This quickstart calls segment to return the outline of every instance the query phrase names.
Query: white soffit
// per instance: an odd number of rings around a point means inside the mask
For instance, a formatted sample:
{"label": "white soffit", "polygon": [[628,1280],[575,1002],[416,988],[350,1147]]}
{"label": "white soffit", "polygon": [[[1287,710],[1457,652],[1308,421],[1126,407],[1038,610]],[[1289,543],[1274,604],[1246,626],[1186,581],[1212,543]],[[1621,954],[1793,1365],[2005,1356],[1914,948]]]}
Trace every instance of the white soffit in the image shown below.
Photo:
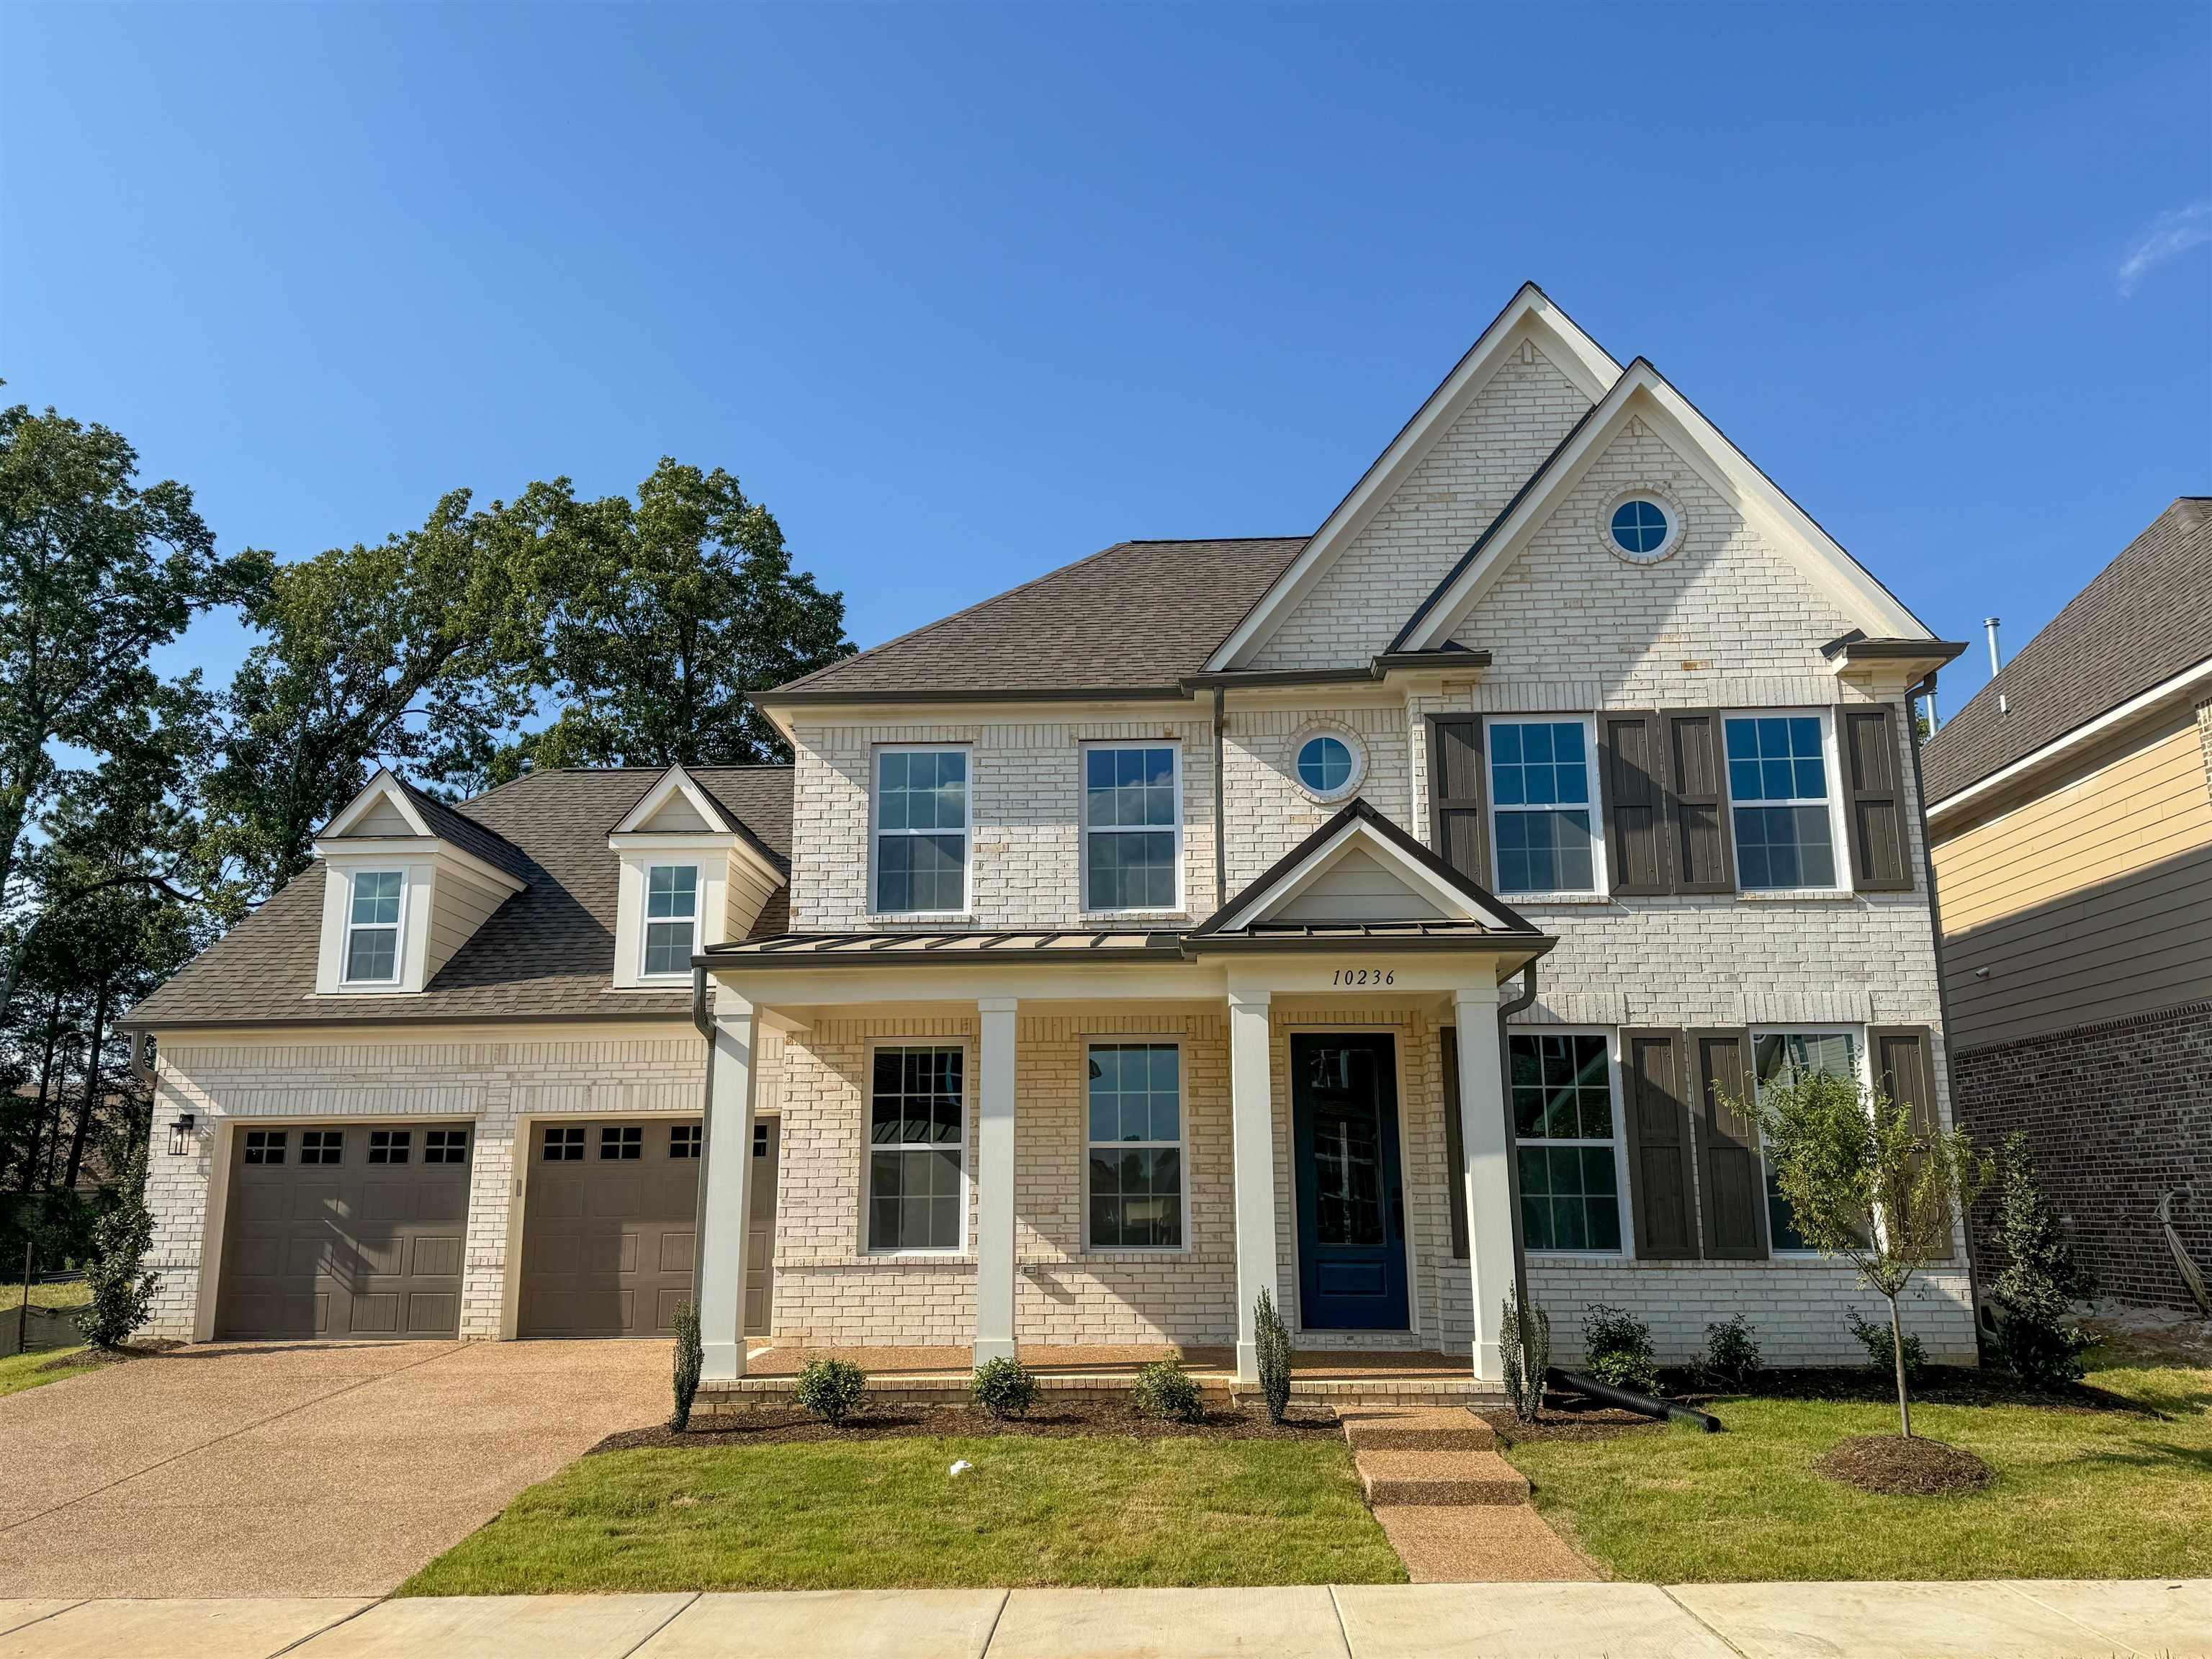
{"label": "white soffit", "polygon": [[314,838],[318,842],[344,837],[354,833],[360,823],[381,803],[392,806],[418,836],[430,837],[433,834],[419,809],[388,769],[380,768],[350,802],[336,815]]}
{"label": "white soffit", "polygon": [[1523,339],[1532,338],[1595,404],[1613,386],[1622,373],[1619,364],[1531,283],[1525,284],[1473,345],[1208,660],[1205,670],[1217,673],[1245,665],[1414,470]]}
{"label": "white soffit", "polygon": [[713,833],[724,836],[737,833],[722,811],[680,765],[672,765],[611,832],[616,836],[650,832],[653,820],[672,799],[680,794]]}

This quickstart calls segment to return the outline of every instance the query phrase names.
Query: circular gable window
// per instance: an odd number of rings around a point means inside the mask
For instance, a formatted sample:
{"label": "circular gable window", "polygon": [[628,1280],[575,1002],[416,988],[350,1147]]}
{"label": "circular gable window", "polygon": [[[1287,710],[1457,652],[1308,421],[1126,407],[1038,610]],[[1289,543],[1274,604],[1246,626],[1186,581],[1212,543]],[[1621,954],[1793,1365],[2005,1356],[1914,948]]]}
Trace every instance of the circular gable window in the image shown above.
{"label": "circular gable window", "polygon": [[1318,799],[1328,799],[1346,795],[1359,781],[1363,760],[1355,739],[1346,733],[1327,731],[1312,733],[1300,741],[1296,750],[1295,769],[1297,780],[1305,791]]}
{"label": "circular gable window", "polygon": [[1620,557],[1635,563],[1656,563],[1670,556],[1680,542],[1680,520],[1679,509],[1653,495],[1640,492],[1620,499],[1611,509],[1605,527],[1610,550]]}

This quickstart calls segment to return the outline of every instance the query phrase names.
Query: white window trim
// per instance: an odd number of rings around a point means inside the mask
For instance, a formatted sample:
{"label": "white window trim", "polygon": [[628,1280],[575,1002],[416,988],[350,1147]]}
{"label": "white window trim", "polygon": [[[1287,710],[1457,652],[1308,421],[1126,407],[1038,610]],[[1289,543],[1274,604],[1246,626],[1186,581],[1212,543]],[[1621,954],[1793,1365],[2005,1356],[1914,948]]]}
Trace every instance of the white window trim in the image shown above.
{"label": "white window trim", "polygon": [[[871,750],[868,760],[869,836],[868,839],[866,915],[884,920],[960,920],[973,915],[975,883],[974,841],[975,766],[972,744],[963,742],[878,744]],[[878,852],[884,836],[908,836],[946,834],[945,830],[885,830],[880,825],[882,757],[893,754],[939,753],[960,752],[966,759],[962,842],[962,900],[957,910],[886,910],[879,908]]]}
{"label": "white window trim", "polygon": [[[1515,1037],[1596,1036],[1605,1041],[1607,1058],[1607,1068],[1613,1133],[1609,1143],[1613,1148],[1621,1244],[1618,1249],[1528,1249],[1529,1257],[1548,1261],[1613,1262],[1634,1260],[1634,1237],[1624,1113],[1623,1050],[1618,1029],[1594,1026],[1546,1026],[1510,1027],[1506,1030],[1508,1111],[1512,1111],[1510,1043]],[[1515,1122],[1512,1141],[1517,1177],[1518,1152],[1522,1146],[1602,1146],[1602,1140],[1522,1139]]]}
{"label": "white window trim", "polygon": [[[1740,896],[1757,900],[1850,897],[1854,893],[1833,708],[1823,707],[1725,709],[1721,711],[1717,747],[1722,807],[1728,814],[1729,841],[1735,890]],[[1828,886],[1747,889],[1743,884],[1734,813],[1738,805],[1730,785],[1726,730],[1729,720],[1765,718],[1805,718],[1810,714],[1820,722],[1822,755],[1827,787],[1827,806],[1836,881]],[[1786,802],[1745,801],[1746,806],[1812,805],[1808,799]]]}
{"label": "white window trim", "polygon": [[[1487,821],[1492,890],[1515,906],[1548,902],[1586,902],[1606,900],[1611,894],[1595,714],[1531,711],[1486,715],[1484,730],[1483,786]],[[1584,730],[1589,793],[1588,808],[1591,820],[1593,886],[1588,889],[1561,889],[1516,891],[1506,889],[1500,875],[1500,848],[1497,828],[1499,813],[1538,810],[1558,810],[1558,804],[1540,807],[1501,806],[1496,800],[1493,732],[1499,725],[1563,724],[1579,723]]]}
{"label": "white window trim", "polygon": [[[648,969],[652,927],[688,919],[691,932],[691,948],[686,956],[696,955],[701,948],[702,910],[707,884],[705,869],[695,861],[679,860],[641,861],[642,876],[638,942],[638,979],[661,983],[690,977],[690,969],[656,972]],[[661,868],[691,870],[693,875],[691,910],[688,917],[654,917],[651,913],[653,873]]]}
{"label": "white window trim", "polygon": [[[1349,725],[1326,719],[1318,719],[1300,728],[1292,737],[1288,751],[1288,769],[1292,783],[1309,799],[1325,805],[1338,805],[1356,793],[1364,781],[1369,765],[1366,743],[1361,734]],[[1307,745],[1321,738],[1334,738],[1346,747],[1352,764],[1346,781],[1335,790],[1317,790],[1306,781],[1299,769],[1301,757]]]}
{"label": "white window trim", "polygon": [[[1180,738],[1092,740],[1079,744],[1077,783],[1079,844],[1079,913],[1086,917],[1177,917],[1187,914],[1184,833],[1184,758]],[[1173,902],[1167,907],[1093,908],[1089,902],[1090,839],[1092,834],[1158,833],[1164,826],[1092,826],[1088,820],[1088,756],[1096,751],[1142,750],[1164,749],[1170,751],[1173,776],[1173,842],[1175,890]]]}
{"label": "white window trim", "polygon": [[[972,1117],[975,1109],[974,1044],[966,1038],[919,1036],[871,1041],[866,1048],[866,1083],[861,1093],[861,1206],[859,1217],[860,1255],[872,1260],[916,1259],[951,1260],[967,1258],[974,1197],[974,1172],[971,1165]],[[959,1158],[960,1176],[960,1206],[957,1229],[958,1243],[951,1248],[878,1248],[871,1244],[873,1155],[878,1149],[869,1137],[872,1121],[874,1069],[877,1054],[885,1050],[908,1051],[919,1049],[949,1050],[962,1055]],[[926,1143],[932,1150],[945,1151],[943,1143]]]}
{"label": "white window trim", "polygon": [[[1747,1058],[1755,1103],[1759,1087],[1757,1054],[1759,1041],[1765,1036],[1821,1037],[1841,1036],[1850,1038],[1854,1046],[1854,1074],[1863,1097],[1872,1086],[1867,1025],[1837,1024],[1765,1024],[1749,1028],[1751,1051]],[[1820,1260],[1822,1253],[1814,1249],[1784,1249],[1777,1246],[1772,1237],[1771,1214],[1765,1211],[1769,1258],[1794,1261]],[[1767,1203],[1769,1164],[1765,1135],[1759,1134],[1759,1200],[1764,1206]]]}
{"label": "white window trim", "polygon": [[[1105,1258],[1140,1257],[1154,1258],[1187,1255],[1193,1250],[1192,1176],[1188,1049],[1184,1037],[1171,1035],[1094,1034],[1083,1037],[1082,1109],[1084,1127],[1081,1184],[1083,1255]],[[1094,1148],[1109,1146],[1126,1150],[1156,1150],[1174,1146],[1179,1151],[1181,1171],[1181,1243],[1169,1246],[1093,1245],[1090,1236],[1091,1155]],[[1088,1064],[1092,1049],[1102,1047],[1171,1047],[1177,1052],[1177,1123],[1182,1134],[1176,1142],[1095,1142],[1090,1139]]]}
{"label": "white window trim", "polygon": [[[407,874],[404,868],[374,867],[348,871],[344,933],[340,943],[339,983],[343,988],[397,988],[404,982],[407,973],[405,927],[409,898]],[[398,876],[399,882],[398,917],[389,927],[393,938],[393,971],[388,978],[357,979],[349,973],[351,957],[350,945],[356,930],[385,932],[386,924],[357,924],[355,921],[356,890],[362,876]]]}

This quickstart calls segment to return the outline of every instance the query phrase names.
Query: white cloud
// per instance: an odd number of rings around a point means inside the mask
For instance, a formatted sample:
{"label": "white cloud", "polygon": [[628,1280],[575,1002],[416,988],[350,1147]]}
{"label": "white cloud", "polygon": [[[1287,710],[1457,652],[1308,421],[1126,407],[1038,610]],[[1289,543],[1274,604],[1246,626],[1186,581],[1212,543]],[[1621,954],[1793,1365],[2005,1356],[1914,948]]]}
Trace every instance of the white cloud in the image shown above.
{"label": "white cloud", "polygon": [[2131,250],[2118,272],[2118,293],[2124,298],[2130,295],[2140,280],[2150,268],[2188,249],[2212,240],[2212,201],[2205,201],[2160,213]]}

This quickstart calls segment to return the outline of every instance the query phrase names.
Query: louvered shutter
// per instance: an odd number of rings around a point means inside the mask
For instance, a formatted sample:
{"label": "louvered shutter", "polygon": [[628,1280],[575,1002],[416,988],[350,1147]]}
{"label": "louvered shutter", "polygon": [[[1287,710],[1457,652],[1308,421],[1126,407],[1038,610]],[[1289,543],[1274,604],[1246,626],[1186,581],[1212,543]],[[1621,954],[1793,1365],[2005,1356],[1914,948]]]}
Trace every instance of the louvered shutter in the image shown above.
{"label": "louvered shutter", "polygon": [[1733,892],[1731,843],[1722,773],[1721,717],[1715,710],[1675,711],[1662,714],[1668,764],[1667,787],[1668,850],[1676,892],[1691,894]]}
{"label": "louvered shutter", "polygon": [[1684,1038],[1678,1031],[1628,1029],[1621,1033],[1630,1187],[1636,1255],[1646,1260],[1692,1260],[1700,1255],[1692,1179],[1692,1121],[1682,1082]]}
{"label": "louvered shutter", "polygon": [[1430,722],[1430,744],[1432,840],[1434,850],[1460,873],[1486,887],[1492,882],[1489,865],[1482,721],[1480,715],[1432,716]]}
{"label": "louvered shutter", "polygon": [[[1934,1080],[1931,1034],[1926,1027],[1876,1027],[1869,1030],[1876,1085],[1893,1101],[1908,1107],[1914,1131],[1920,1135],[1932,1137],[1941,1127]],[[1935,1261],[1954,1261],[1956,1247],[1948,1242],[1952,1230],[1946,1226],[1946,1245]]]}
{"label": "louvered shutter", "polygon": [[1670,870],[1666,854],[1667,836],[1662,735],[1658,716],[1653,713],[1605,713],[1598,717],[1601,779],[1611,892],[1622,896],[1656,895],[1669,891]]}
{"label": "louvered shutter", "polygon": [[1855,889],[1869,891],[1911,891],[1915,885],[1905,816],[1905,795],[1898,738],[1897,710],[1884,707],[1840,710],[1840,744],[1847,834]]}
{"label": "louvered shutter", "polygon": [[1688,1034],[1697,1078],[1698,1189],[1706,1256],[1717,1259],[1764,1260],[1768,1255],[1764,1172],[1756,1125],[1728,1103],[1750,1101],[1755,1079],[1751,1041],[1747,1030],[1705,1031]]}
{"label": "louvered shutter", "polygon": [[1457,1031],[1454,1026],[1441,1029],[1449,1204],[1452,1259],[1463,1261],[1469,1259],[1468,1218],[1467,1210],[1466,1173],[1462,1115]]}

